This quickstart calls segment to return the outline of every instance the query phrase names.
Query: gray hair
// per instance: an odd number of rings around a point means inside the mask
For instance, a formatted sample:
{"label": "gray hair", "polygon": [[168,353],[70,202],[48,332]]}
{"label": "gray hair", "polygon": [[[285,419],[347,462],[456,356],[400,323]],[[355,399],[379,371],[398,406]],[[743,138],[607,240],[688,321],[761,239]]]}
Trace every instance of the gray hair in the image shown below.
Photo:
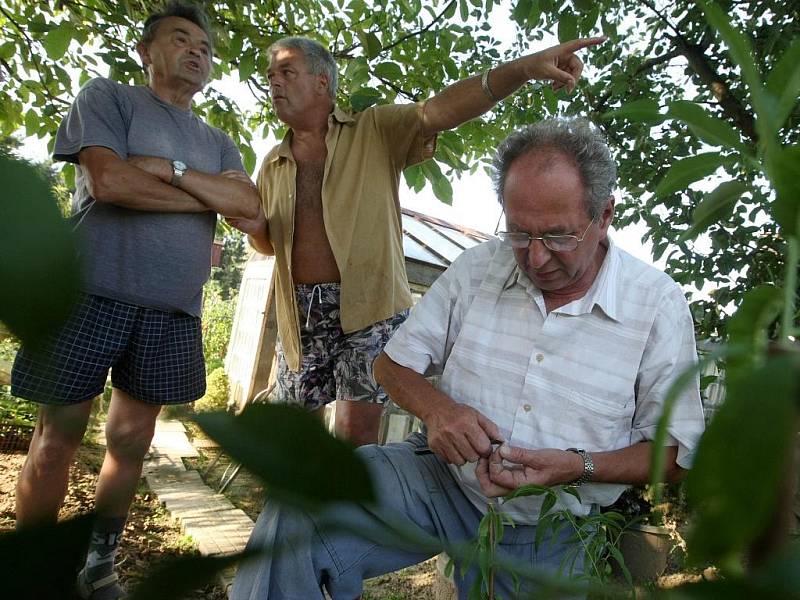
{"label": "gray hair", "polygon": [[550,118],[525,127],[509,135],[500,145],[493,161],[493,183],[499,202],[503,204],[506,177],[511,166],[516,159],[531,152],[539,150],[548,150],[562,153],[573,160],[580,173],[586,193],[586,207],[590,217],[594,219],[600,217],[616,186],[617,169],[603,135],[584,118]]}
{"label": "gray hair", "polygon": [[278,50],[285,49],[300,51],[305,57],[310,73],[314,75],[325,75],[328,80],[328,92],[331,100],[335,102],[336,94],[338,87],[338,80],[337,65],[331,53],[320,43],[305,37],[294,36],[284,38],[273,43],[268,50],[272,57]]}
{"label": "gray hair", "polygon": [[155,39],[157,29],[163,19],[170,17],[177,17],[185,19],[193,23],[203,30],[208,38],[209,44],[213,51],[213,39],[207,15],[205,13],[202,8],[196,5],[183,2],[179,0],[172,0],[165,4],[161,10],[150,15],[144,23],[141,43],[147,46]]}

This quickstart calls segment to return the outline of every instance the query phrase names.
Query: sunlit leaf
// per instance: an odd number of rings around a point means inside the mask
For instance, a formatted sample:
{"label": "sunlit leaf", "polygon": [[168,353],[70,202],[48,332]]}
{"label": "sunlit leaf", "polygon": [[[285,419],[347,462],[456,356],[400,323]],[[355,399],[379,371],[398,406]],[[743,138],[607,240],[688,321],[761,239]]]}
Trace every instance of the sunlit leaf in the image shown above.
{"label": "sunlit leaf", "polygon": [[255,53],[253,49],[250,49],[242,55],[238,65],[239,81],[245,81],[251,77],[255,70],[256,63],[255,60]]}
{"label": "sunlit leaf", "polygon": [[374,71],[376,75],[393,81],[400,80],[403,78],[403,72],[400,66],[394,62],[383,62],[375,65]]}
{"label": "sunlit leaf", "polygon": [[76,245],[67,222],[62,218],[48,184],[36,170],[28,164],[0,155],[0,179],[3,183],[3,194],[0,205],[0,277],[5,293],[0,294],[0,319],[26,344],[36,346],[52,331],[62,324],[72,309],[78,293],[78,266]]}
{"label": "sunlit leaf", "polygon": [[569,10],[564,10],[561,14],[558,21],[558,38],[561,43],[569,41],[577,37],[578,24],[576,15]]}
{"label": "sunlit leaf", "polygon": [[690,101],[679,100],[670,103],[668,115],[684,122],[702,140],[710,144],[736,149],[741,149],[742,145],[737,132],[726,122],[710,114],[698,104]]}
{"label": "sunlit leaf", "polygon": [[614,117],[624,118],[636,122],[650,122],[654,123],[662,121],[667,117],[660,113],[660,107],[656,100],[648,98],[641,98],[630,102],[617,109],[608,112],[602,115],[601,119],[608,119]]}
{"label": "sunlit leaf", "polygon": [[679,243],[693,238],[704,231],[711,225],[729,216],[735,204],[742,195],[747,190],[747,186],[742,182],[734,180],[721,183],[711,192],[705,195],[694,211],[692,217],[693,225],[678,238]]}
{"label": "sunlit leaf", "polygon": [[654,192],[655,196],[660,198],[684,189],[689,185],[711,174],[719,167],[733,162],[733,158],[724,156],[717,152],[707,152],[675,161],[664,177],[655,188]]}
{"label": "sunlit leaf", "polygon": [[346,500],[368,502],[374,499],[373,487],[365,465],[345,442],[336,439],[327,432],[320,421],[302,409],[278,404],[262,405],[249,406],[240,416],[235,417],[228,413],[211,413],[196,415],[195,420],[227,453],[266,483],[273,497],[304,505],[315,505],[319,503]]}
{"label": "sunlit leaf", "polygon": [[61,59],[66,52],[72,37],[72,29],[63,25],[49,31],[41,41],[49,57],[53,59]]}

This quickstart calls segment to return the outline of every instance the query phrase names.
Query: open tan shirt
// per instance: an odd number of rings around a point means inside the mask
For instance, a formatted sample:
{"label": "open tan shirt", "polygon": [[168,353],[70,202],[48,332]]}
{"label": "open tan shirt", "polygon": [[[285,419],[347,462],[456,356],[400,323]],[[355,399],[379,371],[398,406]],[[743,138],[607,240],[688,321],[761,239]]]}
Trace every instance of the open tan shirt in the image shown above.
{"label": "open tan shirt", "polygon": [[[422,118],[424,103],[376,106],[351,116],[336,107],[329,116],[326,140],[327,152],[322,189],[323,218],[327,235],[341,278],[341,324],[344,332],[353,332],[390,317],[412,305],[405,267],[399,199],[399,180],[403,169],[429,158],[434,154],[436,136],[424,138]],[[297,168],[290,149],[292,131],[289,130],[280,144],[273,148],[263,161],[257,181],[276,259],[275,289],[278,330],[288,367],[299,371],[301,356],[299,320],[291,268]]]}

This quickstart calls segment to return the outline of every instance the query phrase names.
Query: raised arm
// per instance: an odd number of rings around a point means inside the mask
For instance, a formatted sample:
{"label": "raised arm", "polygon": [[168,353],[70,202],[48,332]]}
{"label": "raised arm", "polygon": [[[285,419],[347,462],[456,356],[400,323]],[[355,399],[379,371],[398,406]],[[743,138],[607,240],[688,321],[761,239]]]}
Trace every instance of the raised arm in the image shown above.
{"label": "raised arm", "polygon": [[458,465],[476,461],[482,456],[488,457],[491,452],[491,444],[499,438],[499,429],[495,423],[473,408],[459,403],[444,393],[436,389],[420,374],[395,362],[385,353],[381,353],[374,362],[373,369],[376,380],[396,404],[421,419],[427,427],[429,447],[445,461]]}
{"label": "raised arm", "polygon": [[256,219],[260,210],[260,201],[256,187],[245,173],[229,171],[219,174],[210,174],[188,168],[173,187],[171,184],[174,172],[172,161],[163,158],[144,156],[133,156],[128,159],[128,163],[158,178],[165,184],[183,191],[194,197],[209,209],[226,217],[249,219]]}
{"label": "raised arm", "polygon": [[583,69],[583,64],[575,53],[581,49],[603,43],[604,37],[573,40],[499,65],[484,73],[454,83],[427,101],[423,117],[425,134],[429,135],[455,127],[486,112],[495,104],[531,80],[550,80],[555,90],[565,87],[572,92]]}
{"label": "raised arm", "polygon": [[211,209],[188,193],[163,182],[160,178],[137,167],[136,165],[122,159],[113,151],[107,148],[98,146],[90,146],[81,150],[78,155],[79,163],[87,175],[89,192],[96,201],[143,211],[189,213],[205,212]]}

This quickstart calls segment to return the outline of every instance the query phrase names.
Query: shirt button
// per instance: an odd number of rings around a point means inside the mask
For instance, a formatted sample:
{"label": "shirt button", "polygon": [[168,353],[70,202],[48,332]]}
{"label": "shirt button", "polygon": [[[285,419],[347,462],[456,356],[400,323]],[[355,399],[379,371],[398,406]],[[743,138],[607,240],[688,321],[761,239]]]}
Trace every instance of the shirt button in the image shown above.
{"label": "shirt button", "polygon": [[544,360],[544,355],[541,353],[537,353],[535,359],[536,357],[536,361],[540,363]]}
{"label": "shirt button", "polygon": [[526,404],[524,405],[523,406],[523,410],[526,412],[530,412],[532,408],[530,404]]}

